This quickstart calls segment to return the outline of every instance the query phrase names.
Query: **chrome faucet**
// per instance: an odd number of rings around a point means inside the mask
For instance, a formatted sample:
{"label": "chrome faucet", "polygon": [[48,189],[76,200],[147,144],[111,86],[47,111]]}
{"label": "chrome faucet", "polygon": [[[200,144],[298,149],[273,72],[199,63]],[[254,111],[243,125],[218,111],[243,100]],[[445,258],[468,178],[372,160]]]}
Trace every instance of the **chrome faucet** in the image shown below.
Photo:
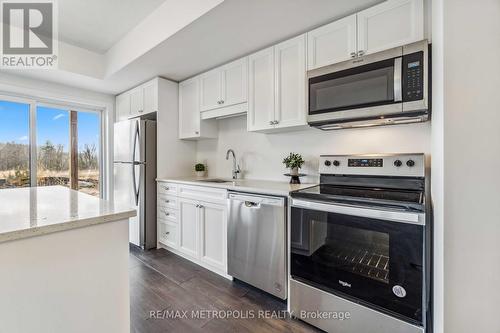
{"label": "chrome faucet", "polygon": [[238,164],[237,166],[236,157],[234,152],[232,149],[228,149],[226,155],[226,160],[230,160],[229,159],[230,154],[232,154],[233,160],[232,179],[237,179],[240,172],[240,168]]}

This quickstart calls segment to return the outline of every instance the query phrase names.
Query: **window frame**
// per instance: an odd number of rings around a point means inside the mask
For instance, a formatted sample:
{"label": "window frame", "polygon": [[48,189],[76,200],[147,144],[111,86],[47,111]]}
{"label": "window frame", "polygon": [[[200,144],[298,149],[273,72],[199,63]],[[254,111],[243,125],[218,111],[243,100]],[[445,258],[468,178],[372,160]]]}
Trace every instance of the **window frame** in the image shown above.
{"label": "window frame", "polygon": [[106,108],[100,107],[86,106],[75,103],[71,103],[46,99],[24,97],[9,95],[4,93],[0,93],[0,100],[29,105],[29,155],[30,187],[37,187],[37,124],[36,120],[37,107],[43,107],[58,108],[70,111],[98,113],[99,119],[99,178],[99,198],[103,199],[108,197],[108,176],[105,171],[107,168],[107,161],[106,122],[106,118],[104,115]]}

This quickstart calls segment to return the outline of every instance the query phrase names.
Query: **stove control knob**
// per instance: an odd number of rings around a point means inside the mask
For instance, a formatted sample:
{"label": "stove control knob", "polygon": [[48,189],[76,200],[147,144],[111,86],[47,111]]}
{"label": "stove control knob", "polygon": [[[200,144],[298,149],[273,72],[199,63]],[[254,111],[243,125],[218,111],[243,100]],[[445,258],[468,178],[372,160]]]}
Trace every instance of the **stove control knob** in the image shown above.
{"label": "stove control knob", "polygon": [[399,167],[403,166],[402,165],[402,161],[400,160],[395,160],[394,162],[394,166]]}
{"label": "stove control knob", "polygon": [[337,167],[341,164],[340,163],[338,160],[334,160],[333,163],[334,166]]}
{"label": "stove control knob", "polygon": [[330,162],[332,161],[326,160],[325,159],[324,165],[328,167],[331,166],[332,163]]}
{"label": "stove control knob", "polygon": [[415,164],[416,163],[412,160],[408,160],[406,163],[407,166],[409,167],[413,167]]}

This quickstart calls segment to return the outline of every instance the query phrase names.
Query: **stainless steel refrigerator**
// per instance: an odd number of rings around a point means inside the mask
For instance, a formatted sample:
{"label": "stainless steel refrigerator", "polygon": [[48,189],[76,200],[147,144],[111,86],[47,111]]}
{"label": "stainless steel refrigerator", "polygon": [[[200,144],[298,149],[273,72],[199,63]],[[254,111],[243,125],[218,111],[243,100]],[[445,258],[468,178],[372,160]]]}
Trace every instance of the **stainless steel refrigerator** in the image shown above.
{"label": "stainless steel refrigerator", "polygon": [[132,119],[115,123],[114,130],[114,199],[116,203],[128,205],[137,209],[137,216],[130,219],[129,232],[129,239],[131,243],[144,249],[149,249],[157,247],[156,240],[156,121],[150,120]]}

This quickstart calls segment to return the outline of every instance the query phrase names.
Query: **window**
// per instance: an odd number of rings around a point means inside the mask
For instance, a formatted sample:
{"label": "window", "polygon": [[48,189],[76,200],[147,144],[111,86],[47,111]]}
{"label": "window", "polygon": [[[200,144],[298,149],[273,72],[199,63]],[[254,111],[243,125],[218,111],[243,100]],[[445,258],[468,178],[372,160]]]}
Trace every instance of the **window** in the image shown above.
{"label": "window", "polygon": [[30,186],[30,152],[29,148],[30,118],[30,104],[21,103],[5,100],[0,100],[0,188],[21,187]]}
{"label": "window", "polygon": [[79,108],[55,106],[33,102],[23,103],[0,97],[0,188],[5,188],[25,186],[44,186],[61,185],[96,196],[102,196],[102,180],[101,171],[102,167],[101,142],[101,113],[97,111],[80,110]]}
{"label": "window", "polygon": [[69,152],[70,130],[69,111],[60,109],[38,106],[36,112],[37,153],[36,151],[37,161],[37,185],[41,186],[60,185],[70,187],[70,159]]}

